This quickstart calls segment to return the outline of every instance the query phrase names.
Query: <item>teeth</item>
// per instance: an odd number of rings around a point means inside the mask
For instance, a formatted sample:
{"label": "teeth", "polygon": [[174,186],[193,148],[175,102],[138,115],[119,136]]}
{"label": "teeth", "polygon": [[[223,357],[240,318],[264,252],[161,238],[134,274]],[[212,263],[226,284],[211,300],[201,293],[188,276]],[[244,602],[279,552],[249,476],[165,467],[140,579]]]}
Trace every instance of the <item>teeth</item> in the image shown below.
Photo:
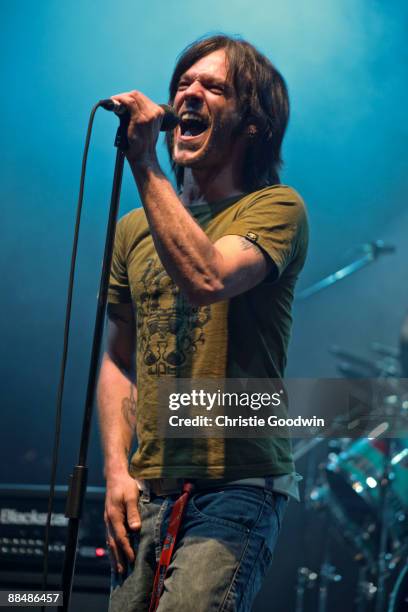
{"label": "teeth", "polygon": [[194,113],[186,112],[181,114],[181,120],[184,122],[189,120],[199,122],[206,125],[206,121],[200,116]]}
{"label": "teeth", "polygon": [[183,120],[189,120],[187,119],[196,120],[202,120],[201,116],[198,115],[194,113],[188,112],[184,112],[186,113],[182,113],[181,118]]}

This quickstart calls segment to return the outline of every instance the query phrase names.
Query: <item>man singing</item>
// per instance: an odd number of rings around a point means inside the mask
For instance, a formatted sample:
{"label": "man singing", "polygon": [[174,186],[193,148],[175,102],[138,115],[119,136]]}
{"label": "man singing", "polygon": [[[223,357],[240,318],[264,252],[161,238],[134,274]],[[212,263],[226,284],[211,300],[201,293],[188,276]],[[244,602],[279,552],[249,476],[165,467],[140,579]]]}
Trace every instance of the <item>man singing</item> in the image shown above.
{"label": "man singing", "polygon": [[[114,570],[110,612],[138,612],[157,609],[161,612],[249,611],[270,563],[288,497],[298,497],[296,475],[288,438],[162,438],[157,433],[158,411],[168,409],[158,403],[157,381],[176,378],[203,379],[256,378],[275,379],[283,377],[291,325],[291,308],[296,281],[305,261],[308,237],[307,222],[303,201],[292,188],[279,184],[280,151],[290,109],[285,81],[273,65],[248,42],[220,35],[202,39],[189,46],[178,59],[170,84],[170,101],[180,118],[180,124],[168,135],[167,144],[178,186],[177,193],[161,169],[156,154],[156,143],[164,111],[138,90],[113,96],[113,100],[126,106],[130,115],[127,157],[144,207],[124,216],[117,224],[108,302],[108,339],[100,373],[98,392],[99,413],[105,460],[106,492],[105,518]],[[138,448],[128,462],[135,434]],[[170,549],[170,555],[163,567],[162,561]],[[177,510],[185,504],[183,515]]]}

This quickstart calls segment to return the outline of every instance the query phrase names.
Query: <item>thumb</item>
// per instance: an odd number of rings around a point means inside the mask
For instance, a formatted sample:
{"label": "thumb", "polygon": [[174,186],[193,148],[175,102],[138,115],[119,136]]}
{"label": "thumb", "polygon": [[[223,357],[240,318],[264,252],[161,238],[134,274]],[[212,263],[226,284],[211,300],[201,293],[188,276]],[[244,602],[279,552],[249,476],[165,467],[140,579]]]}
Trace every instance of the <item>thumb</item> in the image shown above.
{"label": "thumb", "polygon": [[127,500],[126,505],[127,520],[129,527],[133,530],[139,530],[141,527],[141,520],[137,504],[137,498],[132,498]]}

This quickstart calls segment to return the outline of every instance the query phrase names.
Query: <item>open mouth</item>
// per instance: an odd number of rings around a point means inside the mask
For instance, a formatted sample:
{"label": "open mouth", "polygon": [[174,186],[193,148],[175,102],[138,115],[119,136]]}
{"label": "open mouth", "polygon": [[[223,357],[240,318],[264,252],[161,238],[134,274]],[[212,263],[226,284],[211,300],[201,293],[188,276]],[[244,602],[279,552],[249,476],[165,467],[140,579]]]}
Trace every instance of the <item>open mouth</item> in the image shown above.
{"label": "open mouth", "polygon": [[190,138],[198,136],[205,132],[209,126],[209,121],[204,117],[196,113],[190,112],[184,112],[181,116],[181,120],[179,125],[180,133],[182,137]]}

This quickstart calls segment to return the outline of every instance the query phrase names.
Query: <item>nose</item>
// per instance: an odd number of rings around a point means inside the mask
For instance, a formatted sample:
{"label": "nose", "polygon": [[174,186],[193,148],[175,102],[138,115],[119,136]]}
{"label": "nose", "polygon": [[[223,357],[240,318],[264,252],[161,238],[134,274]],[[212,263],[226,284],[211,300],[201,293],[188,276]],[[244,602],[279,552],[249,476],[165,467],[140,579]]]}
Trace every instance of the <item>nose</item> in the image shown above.
{"label": "nose", "polygon": [[184,96],[184,100],[188,105],[188,106],[192,108],[197,109],[201,107],[203,103],[203,92],[201,84],[195,79],[183,92]]}

